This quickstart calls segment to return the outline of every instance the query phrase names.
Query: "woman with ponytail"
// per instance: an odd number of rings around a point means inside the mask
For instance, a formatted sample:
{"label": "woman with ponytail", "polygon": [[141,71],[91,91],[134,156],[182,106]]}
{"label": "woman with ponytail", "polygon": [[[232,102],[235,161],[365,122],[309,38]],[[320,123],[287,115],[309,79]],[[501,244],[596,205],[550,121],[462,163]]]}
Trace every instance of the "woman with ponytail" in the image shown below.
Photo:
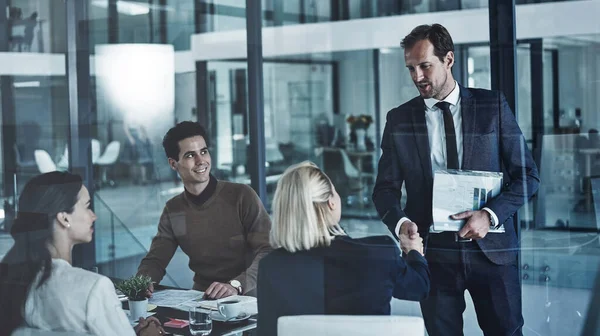
{"label": "woman with ponytail", "polygon": [[[96,335],[136,335],[122,309],[111,281],[104,276],[71,266],[71,251],[74,245],[92,241],[93,227],[96,216],[90,207],[90,196],[80,177],[66,172],[51,172],[34,177],[25,186],[20,197],[17,217],[11,229],[14,245],[0,262],[0,317],[1,335],[9,335],[22,326],[49,331],[67,331],[89,333]],[[137,335],[159,335],[162,330],[157,319],[140,319]]]}
{"label": "woman with ponytail", "polygon": [[422,255],[423,247],[421,237],[411,241],[411,246],[402,247],[407,252],[402,258],[396,242],[389,236],[374,236],[358,239],[349,238],[339,224],[341,213],[341,200],[328,176],[312,163],[307,161],[288,168],[278,182],[273,202],[273,222],[270,238],[271,244],[275,250],[261,260],[257,279],[258,309],[260,316],[258,320],[258,334],[268,336],[277,335],[277,319],[282,316],[331,314],[342,315],[389,315],[391,297],[416,301],[426,298],[429,290],[429,273],[426,261]]}

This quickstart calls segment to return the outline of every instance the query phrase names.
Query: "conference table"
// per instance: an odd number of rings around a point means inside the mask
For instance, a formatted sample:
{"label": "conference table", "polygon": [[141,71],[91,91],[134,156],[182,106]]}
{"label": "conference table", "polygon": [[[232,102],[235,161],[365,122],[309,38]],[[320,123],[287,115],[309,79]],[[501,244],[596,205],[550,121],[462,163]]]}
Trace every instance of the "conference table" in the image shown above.
{"label": "conference table", "polygon": [[[257,324],[257,316],[253,316],[248,319],[237,322],[225,322],[217,321],[213,319],[212,324],[212,331],[209,336],[226,336],[249,335],[256,335],[255,331]],[[148,314],[155,313],[153,316],[157,318],[163,324],[173,318],[188,321],[189,319],[189,315],[187,311],[184,311],[173,308],[158,306]],[[190,335],[189,326],[181,328],[164,327],[165,331],[174,335]],[[156,290],[159,291],[162,289],[176,289],[171,287],[165,287],[159,285]],[[126,299],[122,304],[123,309],[128,309],[128,303]]]}

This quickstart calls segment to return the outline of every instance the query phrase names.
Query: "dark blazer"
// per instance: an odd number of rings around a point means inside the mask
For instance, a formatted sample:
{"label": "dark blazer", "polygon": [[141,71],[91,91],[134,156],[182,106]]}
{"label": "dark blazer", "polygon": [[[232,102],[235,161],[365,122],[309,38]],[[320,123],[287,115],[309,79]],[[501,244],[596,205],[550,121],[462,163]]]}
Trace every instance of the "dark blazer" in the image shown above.
{"label": "dark blazer", "polygon": [[[463,134],[463,157],[461,169],[498,172],[504,172],[504,190],[495,198],[487,202],[485,206],[493,210],[501,223],[505,223],[505,233],[497,234],[488,234],[484,239],[476,240],[479,246],[490,260],[497,264],[505,264],[516,261],[517,243],[515,228],[509,220],[514,214],[538,189],[539,179],[537,168],[519,127],[502,93],[488,90],[460,87],[462,124]],[[430,156],[430,148],[425,117],[425,103],[421,97],[417,97],[388,112],[386,124],[382,139],[382,155],[379,162],[377,178],[373,193],[373,201],[382,220],[393,233],[401,217],[407,217],[418,225],[421,236],[426,236],[432,223],[432,200],[433,178]],[[406,186],[407,202],[403,210],[400,204],[402,183]]]}
{"label": "dark blazer", "polygon": [[416,301],[426,298],[429,289],[430,279],[426,260],[416,250],[401,258],[397,244],[388,236],[375,236],[359,239],[354,239],[344,236],[335,238],[330,246],[292,253],[282,249],[275,250],[261,260],[259,265],[257,295],[259,316],[258,323],[258,335],[269,336],[277,334],[277,319],[282,316],[316,314],[371,315],[389,315],[391,296],[401,299]]}

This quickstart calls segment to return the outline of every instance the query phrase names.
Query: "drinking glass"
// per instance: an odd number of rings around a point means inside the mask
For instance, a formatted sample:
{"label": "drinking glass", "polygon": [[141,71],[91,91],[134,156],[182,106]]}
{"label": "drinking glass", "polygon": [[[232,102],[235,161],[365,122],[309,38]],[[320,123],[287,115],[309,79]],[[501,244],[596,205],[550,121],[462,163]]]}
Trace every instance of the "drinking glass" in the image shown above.
{"label": "drinking glass", "polygon": [[189,311],[189,327],[191,335],[200,335],[204,336],[210,334],[212,330],[212,319],[210,314],[211,312],[210,310],[199,307],[192,307]]}

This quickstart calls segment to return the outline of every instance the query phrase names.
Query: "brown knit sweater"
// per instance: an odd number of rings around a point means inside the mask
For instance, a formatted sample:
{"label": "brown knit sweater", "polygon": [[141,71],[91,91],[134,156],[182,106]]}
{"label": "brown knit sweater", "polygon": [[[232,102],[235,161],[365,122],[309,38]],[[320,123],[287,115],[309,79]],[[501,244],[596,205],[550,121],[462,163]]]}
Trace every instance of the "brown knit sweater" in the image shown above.
{"label": "brown knit sweater", "polygon": [[218,181],[214,193],[201,205],[196,205],[185,191],[169,200],[162,213],[157,234],[153,239],[150,250],[139,266],[138,273],[149,275],[155,283],[159,283],[165,274],[165,270],[179,245],[189,257],[189,267],[194,273],[194,289],[205,291],[213,281],[225,283],[234,279],[241,282],[244,294],[255,295],[258,266],[259,260],[271,251],[269,243],[269,235],[271,224],[269,216],[256,193],[247,185]]}

